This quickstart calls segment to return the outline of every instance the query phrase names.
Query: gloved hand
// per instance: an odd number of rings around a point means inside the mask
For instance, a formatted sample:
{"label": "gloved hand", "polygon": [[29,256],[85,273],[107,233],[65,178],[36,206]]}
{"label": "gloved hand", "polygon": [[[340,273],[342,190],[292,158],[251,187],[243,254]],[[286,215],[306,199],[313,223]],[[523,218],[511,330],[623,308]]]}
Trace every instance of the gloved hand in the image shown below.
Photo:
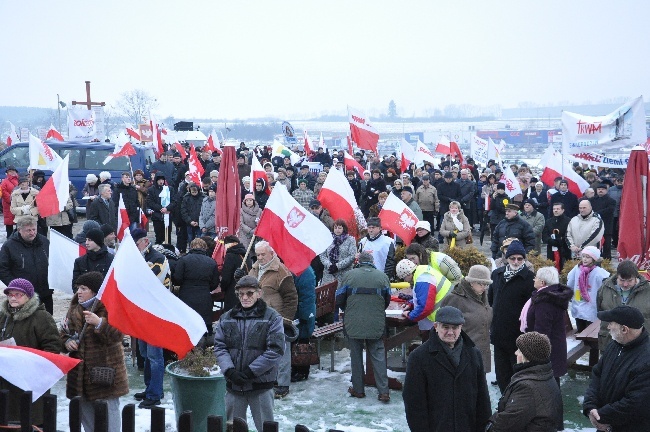
{"label": "gloved hand", "polygon": [[23,207],[22,205],[22,209],[23,213],[30,213],[31,207],[30,205],[24,205]]}
{"label": "gloved hand", "polygon": [[239,280],[240,279],[244,276],[246,275],[246,270],[243,268],[237,268],[234,273],[234,276],[235,280]]}
{"label": "gloved hand", "polygon": [[450,232],[449,237],[451,239],[458,237],[456,236],[458,235],[454,232]]}
{"label": "gloved hand", "polygon": [[334,274],[338,272],[338,268],[336,264],[331,264],[328,270],[330,274]]}
{"label": "gloved hand", "polygon": [[237,385],[241,385],[245,384],[248,378],[244,372],[236,371],[235,368],[229,368],[224,374],[228,380]]}

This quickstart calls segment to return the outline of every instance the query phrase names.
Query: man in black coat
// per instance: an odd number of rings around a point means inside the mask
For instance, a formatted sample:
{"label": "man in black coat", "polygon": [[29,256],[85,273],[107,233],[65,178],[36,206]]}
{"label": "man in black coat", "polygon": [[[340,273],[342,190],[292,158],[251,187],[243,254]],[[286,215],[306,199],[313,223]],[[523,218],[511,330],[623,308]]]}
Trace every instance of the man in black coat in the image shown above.
{"label": "man in black coat", "polygon": [[326,153],[324,148],[323,147],[319,147],[318,152],[314,158],[314,162],[318,162],[322,164],[322,165],[329,164],[327,165],[332,165],[332,159],[328,153]]}
{"label": "man in black coat", "polygon": [[598,363],[592,370],[591,380],[583,401],[583,413],[599,431],[633,432],[650,430],[650,419],[647,408],[647,403],[650,399],[650,340],[647,329],[644,329],[644,316],[638,309],[628,306],[620,306],[610,310],[598,312],[598,318],[604,322],[609,322],[608,328],[613,340],[608,345]]}
{"label": "man in black coat", "polygon": [[[173,204],[171,200],[173,193],[166,184],[166,178],[162,172],[157,172],[155,177],[154,184],[148,189],[147,198],[147,208],[151,211],[150,218],[153,224],[156,244],[171,243],[171,216],[168,217],[168,225],[165,229],[165,215],[170,215],[173,208]],[[162,204],[165,199],[165,205]]]}
{"label": "man in black coat", "polygon": [[101,184],[98,188],[99,196],[91,202],[88,208],[86,216],[88,220],[93,220],[97,222],[101,225],[106,224],[117,230],[117,207],[115,203],[112,199],[113,192],[109,184]]}
{"label": "man in black coat", "polygon": [[518,204],[511,203],[506,205],[505,218],[497,224],[492,234],[492,245],[491,243],[492,258],[495,259],[499,256],[499,249],[505,239],[513,237],[518,239],[523,245],[526,251],[529,252],[535,248],[535,234],[530,224],[519,216],[518,210],[519,208]]}
{"label": "man in black coat", "polygon": [[140,219],[140,205],[138,196],[138,192],[132,182],[131,174],[128,172],[123,172],[121,176],[121,183],[116,184],[113,199],[117,208],[119,209],[119,203],[120,197],[122,197],[128,216],[131,227],[135,222],[136,226]]}
{"label": "man in black coat", "polygon": [[189,183],[188,188],[189,192],[182,196],[180,208],[180,212],[187,229],[187,242],[191,242],[193,239],[201,236],[201,231],[199,225],[199,218],[203,201],[205,195],[200,191],[198,186],[194,183]]}
{"label": "man in black coat", "polygon": [[473,342],[462,329],[465,320],[460,310],[451,306],[446,306],[439,309],[436,314],[436,321],[427,341],[414,351],[408,358],[403,394],[407,422],[411,431],[420,432],[443,431],[474,432],[483,431],[491,414],[491,407],[483,363],[481,354]]}
{"label": "man in black coat", "polygon": [[491,278],[493,282],[488,291],[488,300],[493,309],[493,317],[490,330],[490,336],[491,342],[494,347],[494,358],[496,378],[499,387],[502,394],[511,380],[516,362],[516,339],[521,335],[519,318],[523,307],[530,298],[534,289],[534,273],[525,266],[526,251],[520,241],[512,241],[506,252],[506,266],[498,268],[492,272]]}
{"label": "man in black coat", "polygon": [[101,229],[92,229],[86,235],[86,240],[85,245],[87,250],[85,254],[75,259],[73,268],[72,287],[73,292],[76,293],[77,289],[76,281],[79,276],[92,271],[96,271],[106,276],[114,258],[113,254],[109,253],[104,241],[105,236]]}
{"label": "man in black coat", "polygon": [[568,190],[568,183],[565,179],[559,181],[559,188],[557,192],[552,195],[550,201],[549,205],[552,207],[554,203],[560,202],[564,203],[565,213],[567,217],[572,218],[578,214],[578,200],[577,196]]}
{"label": "man in black coat", "polygon": [[571,258],[571,252],[568,246],[566,239],[567,228],[570,220],[564,213],[564,204],[560,202],[553,204],[552,211],[552,217],[547,218],[542,234],[542,239],[547,245],[547,259],[555,261],[554,252],[555,247],[560,254],[560,268],[563,268],[565,261]]}
{"label": "man in black coat", "polygon": [[462,194],[460,185],[453,181],[453,176],[450,172],[444,173],[444,181],[436,185],[438,197],[440,204],[439,215],[436,230],[439,231],[442,219],[444,218],[444,214],[449,211],[449,205],[451,201],[460,201],[462,198]]}
{"label": "man in black coat", "polygon": [[608,186],[604,183],[600,183],[596,189],[596,196],[595,196],[589,200],[592,205],[592,210],[600,216],[604,225],[604,243],[602,249],[602,259],[611,259],[612,238],[614,222],[614,215],[616,208],[616,201],[608,195]]}
{"label": "man in black coat", "polygon": [[460,187],[461,193],[461,197],[459,201],[462,207],[463,212],[468,219],[471,228],[473,228],[475,223],[476,203],[477,182],[469,179],[470,169],[462,169],[460,172],[460,178],[455,181]]}

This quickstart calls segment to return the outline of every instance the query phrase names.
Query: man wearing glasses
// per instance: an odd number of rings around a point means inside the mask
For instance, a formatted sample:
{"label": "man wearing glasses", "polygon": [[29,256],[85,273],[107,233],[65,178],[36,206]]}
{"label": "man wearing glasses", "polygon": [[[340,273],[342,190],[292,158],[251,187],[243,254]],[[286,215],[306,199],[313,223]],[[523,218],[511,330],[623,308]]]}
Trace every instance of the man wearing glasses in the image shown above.
{"label": "man wearing glasses", "polygon": [[526,251],[522,243],[516,240],[509,245],[505,255],[506,259],[506,265],[493,271],[491,277],[493,282],[488,291],[488,300],[493,309],[493,317],[490,330],[490,338],[493,346],[495,369],[497,383],[502,394],[509,383],[513,374],[516,361],[515,351],[517,350],[516,341],[517,337],[522,334],[519,329],[519,319],[522,309],[534,290],[534,273],[525,266]]}
{"label": "man wearing glasses", "polygon": [[257,430],[261,431],[265,421],[273,421],[274,383],[278,376],[278,371],[285,349],[285,341],[282,316],[262,299],[262,290],[256,277],[244,276],[236,283],[235,290],[239,303],[223,315],[216,325],[215,332],[215,352],[217,361],[227,380],[227,392],[225,398],[227,420],[232,421],[234,416],[246,419],[249,406]]}

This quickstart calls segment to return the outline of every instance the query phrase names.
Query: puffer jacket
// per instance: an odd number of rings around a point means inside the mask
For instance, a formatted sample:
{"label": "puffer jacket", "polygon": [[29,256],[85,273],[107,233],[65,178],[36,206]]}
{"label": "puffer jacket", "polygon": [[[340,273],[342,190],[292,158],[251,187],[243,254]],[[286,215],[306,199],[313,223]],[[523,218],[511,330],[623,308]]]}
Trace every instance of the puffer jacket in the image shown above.
{"label": "puffer jacket", "polygon": [[[456,239],[455,246],[462,249],[466,244],[467,239],[471,234],[471,228],[468,220],[461,209],[458,214],[458,219],[462,224],[462,229],[456,233]],[[458,228],[455,225],[451,214],[448,210],[444,215],[440,228],[440,235],[444,238],[446,243],[450,244],[451,241],[450,234]]]}
{"label": "puffer jacket", "polygon": [[390,302],[390,283],[388,277],[381,271],[376,269],[373,264],[363,263],[359,267],[352,270],[340,281],[336,294],[336,305],[345,311],[344,320],[344,334],[353,339],[379,339],[384,335],[386,323],[385,310]]}
{"label": "puffer jacket", "polygon": [[189,191],[183,196],[180,210],[183,221],[188,225],[192,222],[198,222],[200,217],[203,201],[205,196],[200,190],[197,195],[192,195]]}
{"label": "puffer jacket", "polygon": [[597,214],[592,211],[587,217],[585,217],[578,215],[572,218],[569,223],[567,229],[567,242],[569,246],[577,246],[581,248],[588,246],[594,246],[598,248],[600,246],[600,242],[604,234],[604,224],[602,220]]}
{"label": "puffer jacket", "polygon": [[[68,373],[67,380],[66,397],[71,398],[78,396],[83,396],[90,401],[120,397],[128,393],[128,380],[122,343],[123,339],[123,334],[108,323],[108,313],[102,302],[97,299],[98,303],[94,311],[102,320],[100,328],[96,329],[92,326],[87,327],[80,344],[79,350],[70,352],[70,357],[84,360]],[[84,308],[79,302],[76,293],[73,298],[63,326],[60,333],[63,344],[72,336],[78,336],[82,329],[85,321],[83,314]],[[111,367],[115,369],[115,379],[112,386],[107,386],[90,383],[90,374],[93,367]]]}
{"label": "puffer jacket", "polygon": [[41,299],[52,297],[52,291],[49,287],[48,276],[49,248],[50,243],[46,236],[38,234],[30,244],[24,241],[19,232],[15,231],[2,246],[0,250],[0,279],[6,286],[15,278],[23,278],[30,281]]}
{"label": "puffer jacket", "polygon": [[253,237],[253,233],[255,230],[261,216],[262,210],[255,200],[253,207],[249,207],[242,205],[240,216],[240,227],[238,233],[238,238],[245,248],[248,248],[249,244]]}
{"label": "puffer jacket", "polygon": [[[10,311],[8,300],[4,300],[0,305],[0,340],[5,340],[13,337],[18,346],[34,348],[52,353],[59,354],[62,348],[56,323],[53,318],[45,309],[44,305],[40,304],[38,295],[36,294],[20,308],[15,311]],[[9,389],[9,421],[20,421],[20,413],[19,396],[23,391],[1,378],[0,379],[0,389]],[[38,399],[32,406],[32,424],[43,424],[42,411],[43,403],[42,399]]]}
{"label": "puffer jacket", "polygon": [[10,209],[11,209],[11,196],[13,191],[18,184],[20,178],[16,175],[17,176],[9,176],[2,180],[0,187],[2,195],[2,204],[4,223],[6,225],[14,225],[14,216]]}
{"label": "puffer jacket", "polygon": [[498,403],[497,411],[490,419],[491,427],[490,432],[555,432],[562,421],[562,397],[553,375],[550,362],[541,364],[528,362],[515,365],[515,372]]}
{"label": "puffer jacket", "polygon": [[530,225],[518,215],[517,215],[511,219],[504,218],[495,228],[491,238],[492,242],[491,247],[493,258],[498,257],[499,248],[500,246],[506,238],[514,237],[520,240],[523,244],[526,252],[532,251],[535,247],[535,233]]}
{"label": "puffer jacket", "polygon": [[296,313],[298,301],[298,297],[292,274],[285,265],[281,263],[279,257],[276,255],[264,270],[263,275],[259,278],[259,261],[255,262],[249,274],[258,279],[262,292],[262,297],[267,304],[285,318],[292,320]]}
{"label": "puffer jacket", "polygon": [[[35,199],[39,192],[36,188],[31,187],[27,193],[27,197],[23,198],[20,188],[15,188],[11,194],[11,202],[10,211],[15,217],[26,216],[24,215],[38,216],[38,209],[36,205]],[[29,211],[24,211],[23,208],[25,205],[29,205],[30,207]]]}
{"label": "puffer jacket", "polygon": [[321,281],[322,286],[336,280],[340,281],[352,268],[356,253],[356,242],[354,237],[348,235],[339,247],[338,260],[336,264],[338,269],[336,273],[330,273],[329,268],[333,263],[330,258],[330,254],[335,245],[333,243],[319,256],[324,268],[323,277]]}
{"label": "puffer jacket", "polygon": [[216,198],[211,198],[208,196],[203,199],[199,219],[199,226],[201,229],[206,228],[207,232],[214,234],[216,233],[215,228],[215,218],[216,202]]}
{"label": "puffer jacket", "polygon": [[228,391],[235,393],[241,393],[256,390],[273,388],[275,382],[277,378],[279,364],[284,352],[285,340],[282,318],[278,312],[268,306],[263,300],[259,299],[249,310],[242,309],[241,304],[235,305],[230,311],[226,312],[216,324],[215,331],[215,353],[218,364],[223,372],[233,368],[241,372],[249,369],[255,377],[241,386],[228,381],[226,385]]}
{"label": "puffer jacket", "polygon": [[72,285],[73,293],[77,291],[75,284],[76,279],[83,274],[93,271],[97,271],[101,273],[105,276],[107,274],[114,257],[115,256],[108,251],[106,245],[102,245],[99,251],[95,251],[87,250],[85,254],[75,259],[73,270]]}
{"label": "puffer jacket", "polygon": [[[640,310],[644,316],[644,327],[650,330],[650,282],[641,276],[638,284],[631,288],[629,296],[626,305],[634,307]],[[618,306],[623,305],[621,296],[617,287],[617,275],[615,274],[604,281],[598,293],[596,306],[598,311],[610,310]],[[601,327],[599,333],[599,349],[602,353],[612,339],[607,328],[607,322],[601,322]]]}

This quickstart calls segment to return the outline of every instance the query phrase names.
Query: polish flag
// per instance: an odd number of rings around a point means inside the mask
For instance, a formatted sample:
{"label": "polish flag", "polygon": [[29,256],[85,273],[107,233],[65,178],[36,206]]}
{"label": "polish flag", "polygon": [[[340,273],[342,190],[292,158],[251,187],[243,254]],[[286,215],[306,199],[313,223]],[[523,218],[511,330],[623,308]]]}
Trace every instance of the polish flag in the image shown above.
{"label": "polish flag", "polygon": [[414,161],[417,166],[423,166],[427,162],[428,162],[435,166],[437,163],[435,160],[434,156],[427,146],[418,139],[415,150],[415,154]]}
{"label": "polish flag", "polygon": [[13,144],[20,142],[20,138],[18,136],[16,132],[15,126],[10,122],[9,121],[10,127],[10,132],[6,140],[7,146],[11,146]]}
{"label": "polish flag", "polygon": [[190,146],[190,154],[188,160],[188,165],[189,169],[190,177],[193,182],[200,187],[201,183],[201,179],[204,173],[204,169],[199,160],[197,155],[193,143]]}
{"label": "polish flag", "polygon": [[148,220],[141,207],[140,210],[140,224],[141,228],[145,228],[148,222]]}
{"label": "polish flag", "polygon": [[268,195],[270,195],[271,191],[270,187],[266,173],[258,159],[256,155],[253,152],[252,157],[251,171],[252,181],[252,187],[253,191],[257,180],[262,178],[266,187],[264,192]]}
{"label": "polish flag", "polygon": [[206,331],[205,323],[200,315],[169,291],[151,270],[129,233],[124,239],[117,251],[107,275],[97,296],[104,304],[108,312],[108,323],[120,331],[157,347],[161,347],[175,352],[181,360],[200,340]]}
{"label": "polish flag", "polygon": [[356,170],[355,171],[359,174],[357,175],[362,176],[364,171],[365,170],[363,166],[352,157],[350,153],[344,151],[344,163],[346,171]]}
{"label": "polish flag", "polygon": [[204,147],[204,151],[208,151],[212,152],[216,151],[221,155],[223,153],[218,144],[219,143],[218,138],[215,143],[215,132],[213,131],[208,137],[206,145]]}
{"label": "polish flag", "polygon": [[125,124],[125,127],[127,135],[133,138],[138,141],[141,141],[141,138],[139,133],[133,126],[129,124]]}
{"label": "polish flag", "polygon": [[416,234],[415,226],[419,220],[410,208],[400,199],[395,194],[389,193],[382,209],[378,215],[381,221],[382,228],[387,230],[395,234],[401,238],[406,246],[410,244]]}
{"label": "polish flag", "polygon": [[585,190],[590,186],[588,182],[576,173],[570,163],[563,160],[562,155],[554,149],[552,145],[549,145],[542,156],[539,165],[545,168],[539,179],[551,188],[554,187],[554,179],[557,177],[563,177],[568,183],[569,190],[578,197],[582,196]]}
{"label": "polish flag", "polygon": [[322,132],[320,133],[319,148],[323,148],[325,151],[327,147],[324,141],[324,140]]}
{"label": "polish flag", "polygon": [[488,137],[488,158],[497,161],[501,165],[501,155],[505,148],[505,143],[502,139],[499,144],[494,143],[494,141],[490,138],[492,137]]}
{"label": "polish flag", "polygon": [[74,262],[75,259],[86,254],[86,250],[85,246],[76,242],[55,230],[49,229],[49,235],[50,243],[49,248],[48,283],[49,287],[73,295],[72,284]]}
{"label": "polish flag", "polygon": [[520,186],[519,182],[517,178],[509,166],[505,166],[503,169],[503,172],[499,181],[499,183],[503,183],[505,186],[505,190],[508,197],[512,198],[517,195],[523,193]]}
{"label": "polish flag", "polygon": [[348,153],[353,154],[354,154],[353,149],[352,141],[349,134],[346,135],[348,149]]}
{"label": "polish flag", "polygon": [[401,164],[400,169],[403,174],[409,167],[410,163],[415,162],[416,157],[416,153],[414,148],[409,142],[402,138],[400,146],[401,156]]}
{"label": "polish flag", "polygon": [[[354,193],[347,180],[344,174],[339,170],[334,169],[329,172],[318,196],[318,199],[321,203],[323,207],[327,209],[334,220],[339,219],[345,220],[348,226],[348,230],[350,235],[357,237],[360,231],[366,228],[365,219],[357,204]],[[346,152],[346,168],[349,155]],[[350,157],[355,163],[357,162]]]}
{"label": "polish flag", "polygon": [[20,346],[10,346],[2,345],[0,349],[0,376],[23,391],[32,391],[32,403],[39,398],[71,370],[79,364],[81,360],[32,348]]}
{"label": "polish flag", "polygon": [[379,138],[379,134],[375,127],[370,122],[367,116],[360,111],[348,106],[348,110],[351,136],[352,140],[356,143],[357,147],[363,149],[370,150],[377,154],[377,146]]}
{"label": "polish flag", "polygon": [[307,132],[305,129],[304,134],[304,150],[306,155],[309,156],[310,156],[313,151],[309,142],[309,137]]}
{"label": "polish flag", "polygon": [[119,133],[114,149],[113,153],[107,156],[103,163],[105,165],[109,162],[116,157],[129,157],[135,155],[136,151],[130,142],[128,137],[122,132]]}
{"label": "polish flag", "polygon": [[45,218],[59,213],[63,211],[67,203],[70,198],[68,169],[69,159],[69,155],[66,155],[61,164],[56,169],[35,198],[38,208],[40,217]]}
{"label": "polish flag", "polygon": [[159,126],[156,119],[150,111],[150,124],[152,135],[152,142],[154,150],[158,156],[164,152],[164,148],[163,148],[160,130]]}
{"label": "polish flag", "polygon": [[184,148],[180,143],[176,142],[174,144],[175,149],[180,153],[182,160],[185,160],[187,158],[187,154]]}
{"label": "polish flag", "polygon": [[52,124],[47,132],[45,139],[47,140],[51,138],[53,138],[60,141],[64,141],[63,137],[55,127]]}
{"label": "polish flag", "polygon": [[117,218],[117,231],[116,236],[119,241],[123,239],[126,229],[128,229],[130,225],[128,214],[123,200],[123,196],[121,193],[119,200]]}
{"label": "polish flag", "polygon": [[45,143],[38,138],[31,134],[29,136],[29,154],[30,162],[29,169],[37,169],[54,171],[62,163],[62,158]]}
{"label": "polish flag", "polygon": [[315,257],[326,250],[333,240],[332,235],[328,228],[309,211],[300,205],[289,193],[285,187],[279,186],[273,188],[254,234],[268,241],[290,271],[297,275],[301,274],[311,263]]}
{"label": "polish flag", "polygon": [[438,141],[436,147],[435,152],[453,156],[455,154],[459,156],[460,163],[464,165],[464,158],[457,143],[456,142],[452,142],[445,136],[441,136]]}

